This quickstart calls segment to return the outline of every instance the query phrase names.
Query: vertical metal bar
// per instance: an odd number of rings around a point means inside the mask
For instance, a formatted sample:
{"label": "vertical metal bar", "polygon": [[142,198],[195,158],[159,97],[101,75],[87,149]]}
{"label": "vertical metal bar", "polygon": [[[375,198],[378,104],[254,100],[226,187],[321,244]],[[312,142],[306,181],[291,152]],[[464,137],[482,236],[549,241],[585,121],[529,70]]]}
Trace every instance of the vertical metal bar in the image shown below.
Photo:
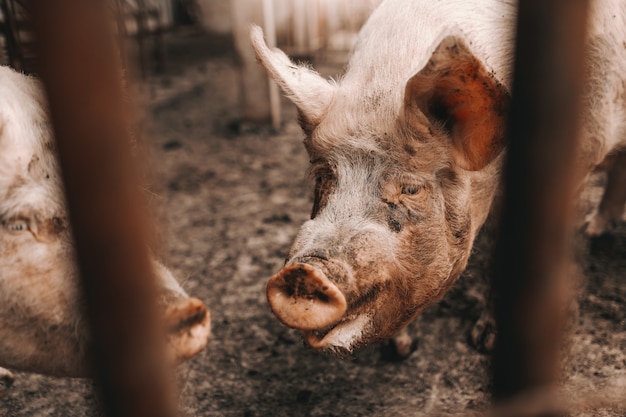
{"label": "vertical metal bar", "polygon": [[[266,33],[268,46],[272,48],[276,46],[276,29],[274,15],[274,0],[263,0],[263,9],[264,25]],[[277,84],[274,81],[270,79],[269,84],[270,110],[273,130],[279,130],[282,122],[281,118],[280,96]]]}
{"label": "vertical metal bar", "polygon": [[512,104],[508,130],[509,142],[505,174],[505,196],[493,284],[496,291],[496,314],[498,326],[498,338],[493,364],[493,392],[496,400],[506,399],[529,390],[551,386],[557,378],[560,340],[565,318],[565,296],[562,285],[567,278],[567,265],[570,260],[571,223],[574,189],[578,176],[574,165],[584,73],[584,56],[588,0],[564,0],[542,1],[520,0],[519,7]]}
{"label": "vertical metal bar", "polygon": [[17,21],[17,17],[15,13],[15,6],[11,0],[0,0],[0,10],[4,16],[5,42],[9,61],[9,65],[18,70],[24,70],[24,56],[19,37],[19,30]]}
{"label": "vertical metal bar", "polygon": [[294,45],[293,51],[294,49],[298,55],[309,54],[311,50],[307,50],[306,35],[306,20],[307,20],[305,0],[293,0],[292,7],[293,5],[293,28],[292,26]]}
{"label": "vertical metal bar", "polygon": [[79,0],[33,0],[33,22],[38,43],[42,77],[48,96],[76,247],[76,252],[92,335],[91,351],[96,379],[108,415],[119,417],[175,416],[175,404],[169,370],[166,366],[162,329],[157,320],[156,290],[149,263],[147,240],[148,225],[139,200],[137,174],[131,159],[128,104],[124,98],[123,83],[112,26],[114,17],[109,15],[108,3]]}

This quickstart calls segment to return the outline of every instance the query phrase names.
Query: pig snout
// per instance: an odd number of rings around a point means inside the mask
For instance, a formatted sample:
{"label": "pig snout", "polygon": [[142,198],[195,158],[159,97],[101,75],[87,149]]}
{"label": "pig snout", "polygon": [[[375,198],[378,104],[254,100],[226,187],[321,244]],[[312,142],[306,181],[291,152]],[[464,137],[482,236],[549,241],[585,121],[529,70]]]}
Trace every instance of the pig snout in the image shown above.
{"label": "pig snout", "polygon": [[177,363],[180,363],[191,358],[200,352],[206,345],[211,332],[211,325],[210,314],[203,302],[195,298],[183,299],[167,307],[164,314],[164,319],[168,335],[167,347],[171,358]]}
{"label": "pig snout", "polygon": [[326,275],[318,267],[303,263],[295,263],[286,266],[276,274],[271,277],[267,285],[267,297],[273,313],[287,326],[301,330],[314,330],[326,328],[335,324],[341,320],[347,309],[346,298],[336,285],[328,279]]}

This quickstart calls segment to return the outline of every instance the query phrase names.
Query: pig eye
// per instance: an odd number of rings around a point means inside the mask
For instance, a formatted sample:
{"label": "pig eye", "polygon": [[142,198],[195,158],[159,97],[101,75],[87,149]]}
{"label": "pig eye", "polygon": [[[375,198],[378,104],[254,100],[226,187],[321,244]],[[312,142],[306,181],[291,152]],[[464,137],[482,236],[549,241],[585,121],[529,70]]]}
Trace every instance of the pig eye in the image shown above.
{"label": "pig eye", "polygon": [[28,231],[29,229],[29,224],[27,220],[23,219],[14,219],[6,221],[2,223],[5,228],[10,232],[19,233],[19,232]]}
{"label": "pig eye", "polygon": [[421,187],[417,185],[403,185],[401,189],[401,193],[407,195],[414,195],[418,193],[421,189],[423,187]]}

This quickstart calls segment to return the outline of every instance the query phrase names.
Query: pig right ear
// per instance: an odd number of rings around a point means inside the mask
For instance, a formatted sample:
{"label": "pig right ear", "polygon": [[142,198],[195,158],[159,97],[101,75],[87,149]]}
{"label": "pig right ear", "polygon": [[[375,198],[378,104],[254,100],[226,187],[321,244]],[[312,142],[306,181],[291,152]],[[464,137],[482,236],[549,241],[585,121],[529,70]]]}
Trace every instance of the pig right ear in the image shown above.
{"label": "pig right ear", "polygon": [[495,158],[504,148],[507,111],[510,98],[507,89],[490,74],[460,39],[453,37],[446,37],[435,50],[428,64],[408,81],[405,88],[404,107],[404,115],[406,123],[417,128],[423,127],[423,115],[433,124],[437,125],[448,134],[451,144],[451,154],[456,164],[465,170],[480,170]]}
{"label": "pig right ear", "polygon": [[271,77],[282,89],[288,97],[296,106],[298,110],[302,127],[306,131],[310,131],[321,122],[326,112],[334,90],[333,86],[313,71],[305,67],[294,64],[285,53],[277,49],[270,49],[264,41],[262,29],[254,24],[250,31],[250,38],[257,58]]}

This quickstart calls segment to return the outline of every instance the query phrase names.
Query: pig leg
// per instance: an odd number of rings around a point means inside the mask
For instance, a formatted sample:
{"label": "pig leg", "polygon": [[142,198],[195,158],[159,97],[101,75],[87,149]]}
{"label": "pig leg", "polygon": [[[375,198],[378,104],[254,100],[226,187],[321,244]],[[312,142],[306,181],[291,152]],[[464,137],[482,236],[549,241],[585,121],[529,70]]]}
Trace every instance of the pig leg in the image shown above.
{"label": "pig leg", "polygon": [[381,345],[381,359],[390,362],[398,362],[407,359],[417,348],[417,339],[414,339],[410,334],[408,328],[410,326],[406,326],[393,337],[384,341]]}
{"label": "pig leg", "polygon": [[[584,254],[588,250],[581,240],[576,240],[574,247],[574,253],[568,264],[567,280],[561,283],[563,284],[561,295],[568,301],[565,305],[565,316],[567,317],[564,330],[567,335],[572,334],[575,330],[578,322],[579,310],[578,297],[582,291],[584,274],[582,265],[574,259],[584,259]],[[479,352],[488,354],[493,352],[495,348],[497,340],[497,332],[495,308],[496,300],[496,296],[491,288],[489,290],[485,306],[479,317],[476,321],[469,335],[469,342],[471,346]],[[565,344],[563,353],[567,353],[567,350],[572,346]],[[564,340],[569,342],[571,338],[565,337]]]}
{"label": "pig leg", "polygon": [[606,188],[597,212],[589,222],[585,232],[587,236],[591,237],[598,236],[611,231],[621,219],[624,211],[624,207],[626,203],[626,150],[622,150],[616,157],[612,164],[609,168]]}
{"label": "pig leg", "polygon": [[478,351],[482,353],[489,353],[493,351],[495,346],[497,330],[496,329],[493,298],[490,293],[488,304],[475,323],[470,333],[470,344]]}
{"label": "pig leg", "polygon": [[6,388],[10,388],[14,381],[14,376],[11,372],[4,368],[0,368],[0,396]]}

